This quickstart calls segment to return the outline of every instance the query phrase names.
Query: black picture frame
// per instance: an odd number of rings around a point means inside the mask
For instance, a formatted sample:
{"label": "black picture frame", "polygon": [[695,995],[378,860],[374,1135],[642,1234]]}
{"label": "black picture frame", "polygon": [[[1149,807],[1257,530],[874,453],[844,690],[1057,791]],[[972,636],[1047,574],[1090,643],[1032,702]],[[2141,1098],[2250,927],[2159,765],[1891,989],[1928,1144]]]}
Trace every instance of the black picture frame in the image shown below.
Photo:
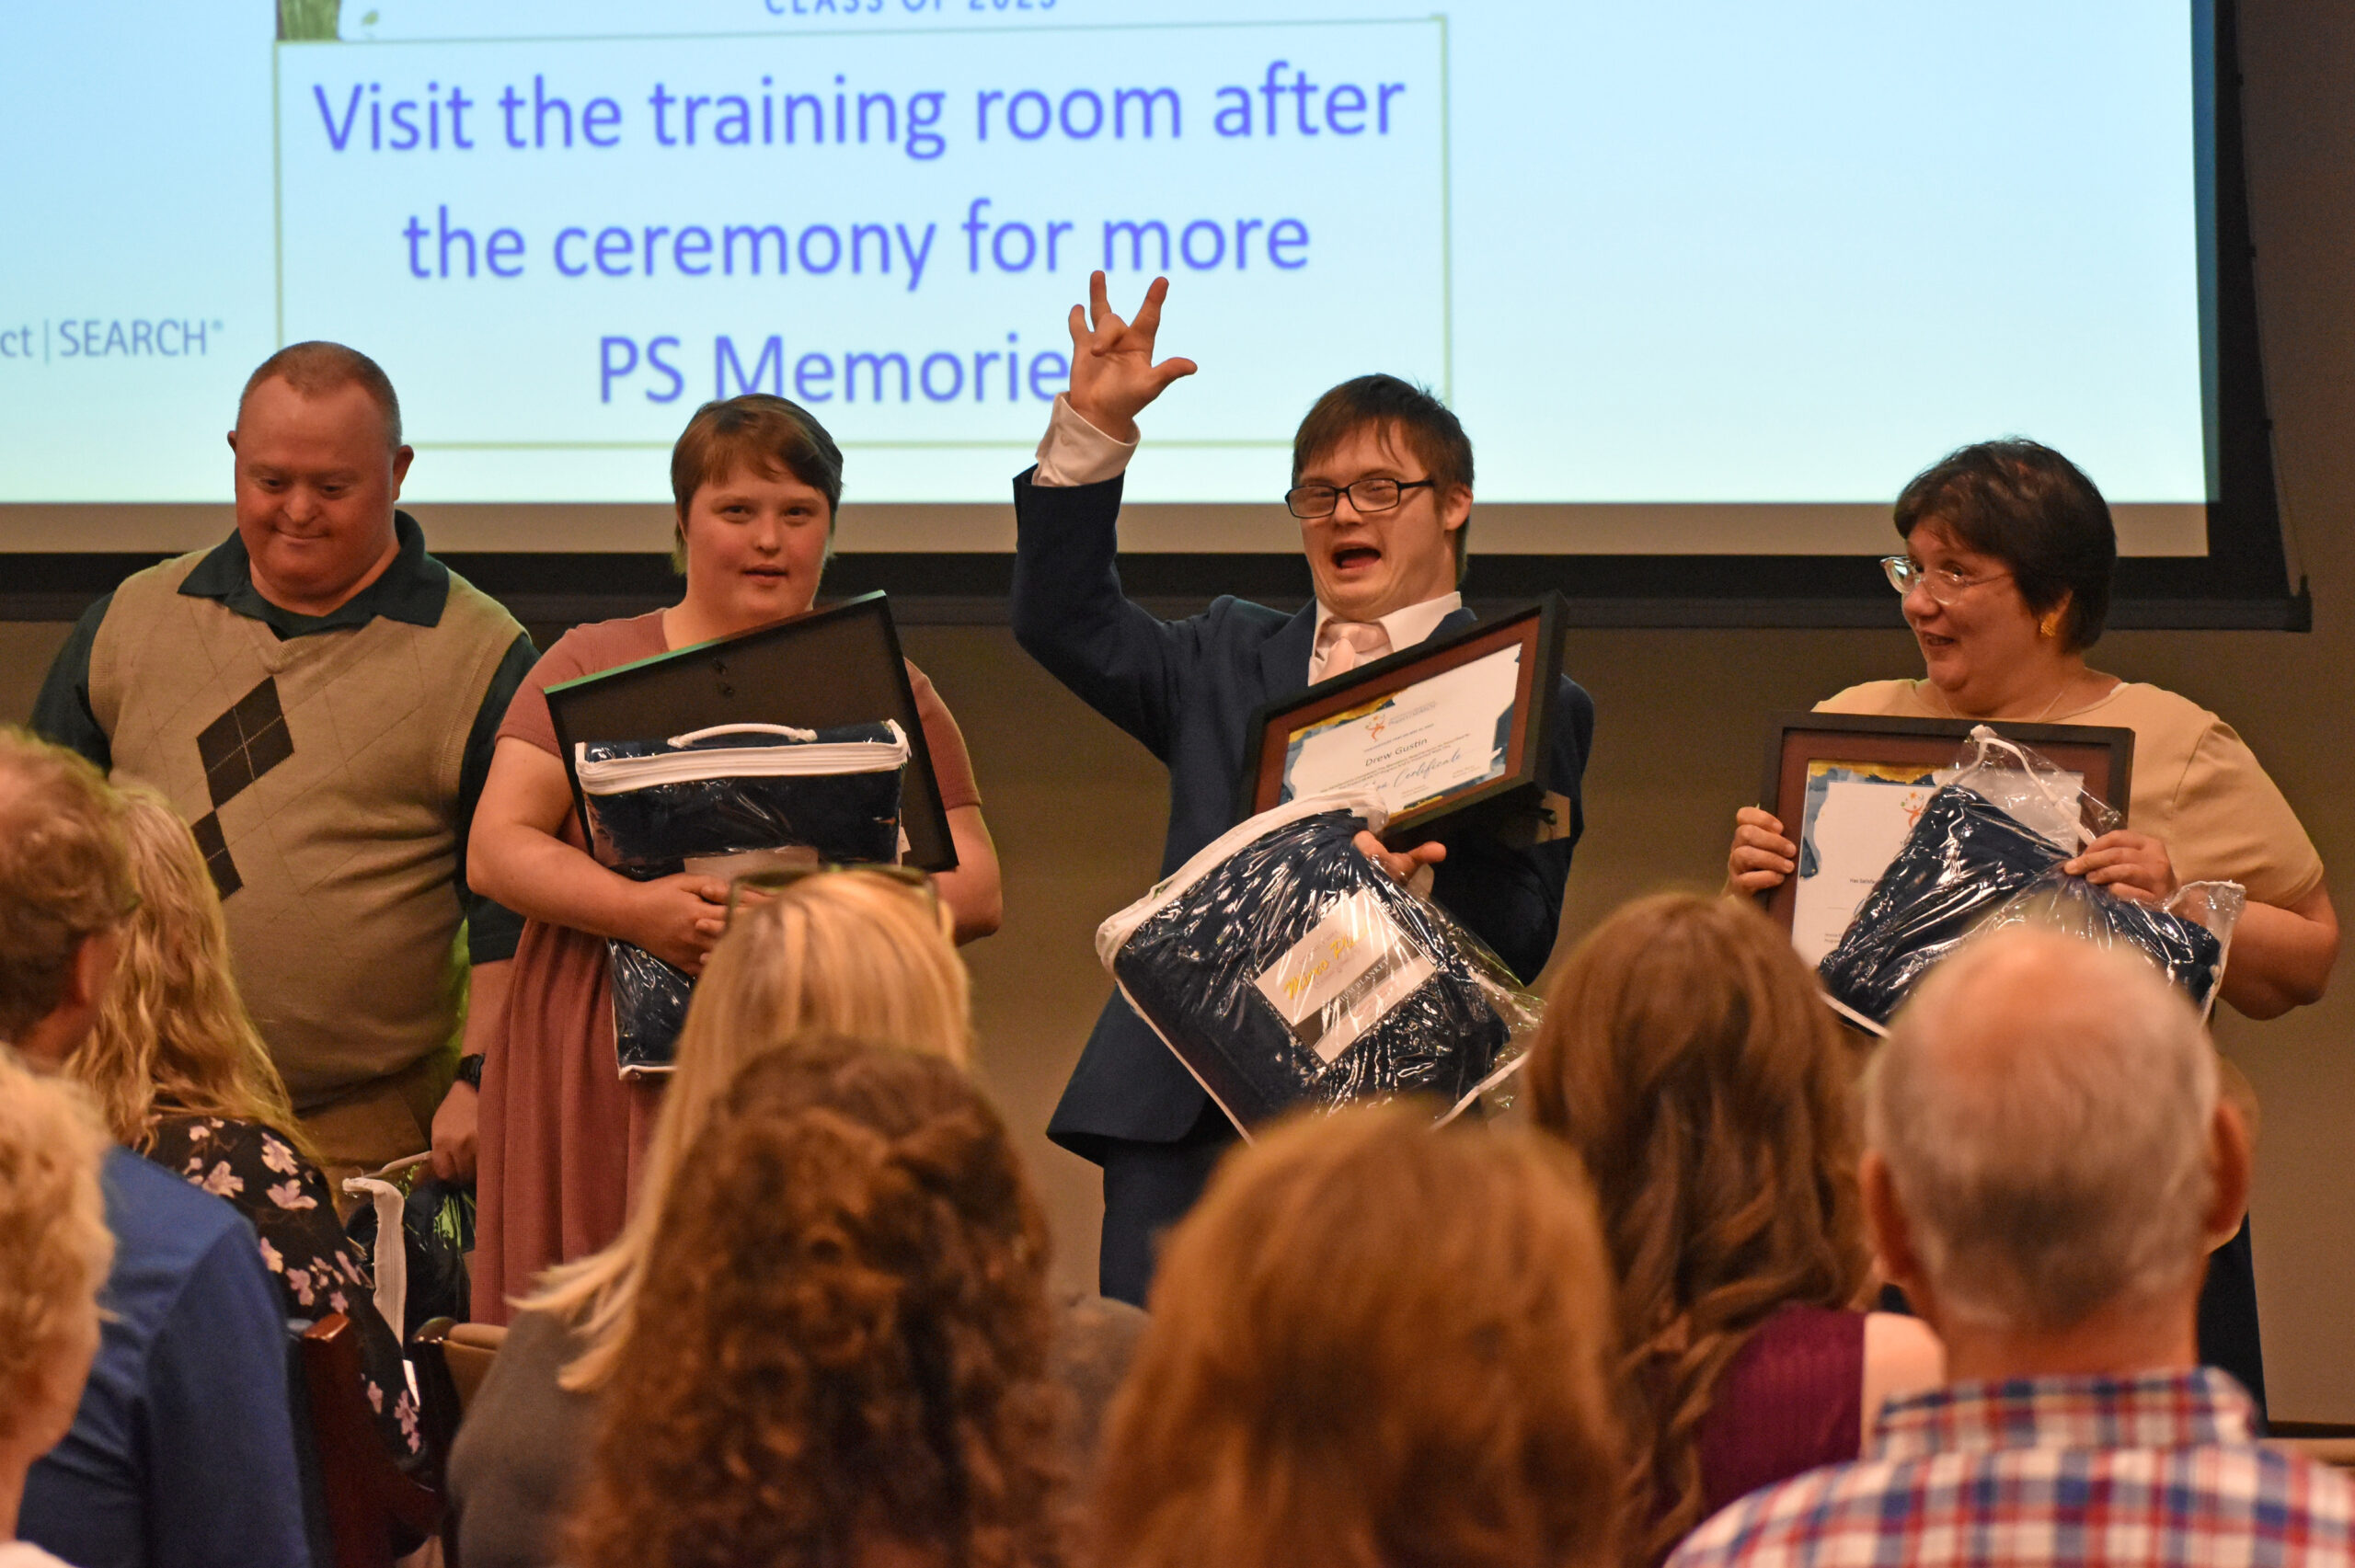
{"label": "black picture frame", "polygon": [[[1802,820],[1809,767],[1817,762],[1942,767],[1952,765],[1958,748],[1982,721],[1827,713],[1805,710],[1777,712],[1770,720],[1759,803],[1784,823],[1786,836],[1793,835]],[[1992,721],[1986,726],[2004,738],[2038,750],[2057,764],[2085,776],[2086,792],[2118,812],[2124,826],[2132,778],[2134,732],[2127,727]],[[1792,929],[1798,879],[1794,876],[1760,898],[1760,904],[1786,933]]]}
{"label": "black picture frame", "polygon": [[1522,649],[1504,775],[1442,793],[1389,820],[1381,837],[1395,849],[1429,840],[1437,822],[1472,816],[1493,823],[1508,836],[1542,837],[1550,825],[1541,776],[1564,656],[1565,611],[1559,596],[1551,593],[1450,635],[1424,641],[1258,708],[1246,730],[1246,762],[1238,787],[1237,819],[1281,805],[1284,764],[1290,740],[1300,730],[1512,646]]}
{"label": "black picture frame", "polygon": [[729,723],[769,723],[816,728],[896,719],[912,748],[902,795],[902,828],[909,842],[905,862],[935,873],[955,869],[958,858],[888,596],[879,590],[729,637],[692,646],[549,687],[546,694],[569,785],[584,828],[589,819],[575,767],[576,742],[653,738]]}

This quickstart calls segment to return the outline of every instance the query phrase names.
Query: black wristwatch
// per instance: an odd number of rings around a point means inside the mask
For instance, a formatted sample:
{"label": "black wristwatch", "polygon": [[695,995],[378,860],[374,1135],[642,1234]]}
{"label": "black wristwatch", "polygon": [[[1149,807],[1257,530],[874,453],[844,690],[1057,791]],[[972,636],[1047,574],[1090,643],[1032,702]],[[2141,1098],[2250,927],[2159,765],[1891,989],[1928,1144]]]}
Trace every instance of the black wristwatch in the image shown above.
{"label": "black wristwatch", "polygon": [[458,1062],[454,1082],[464,1082],[479,1093],[486,1057],[481,1054],[463,1056]]}

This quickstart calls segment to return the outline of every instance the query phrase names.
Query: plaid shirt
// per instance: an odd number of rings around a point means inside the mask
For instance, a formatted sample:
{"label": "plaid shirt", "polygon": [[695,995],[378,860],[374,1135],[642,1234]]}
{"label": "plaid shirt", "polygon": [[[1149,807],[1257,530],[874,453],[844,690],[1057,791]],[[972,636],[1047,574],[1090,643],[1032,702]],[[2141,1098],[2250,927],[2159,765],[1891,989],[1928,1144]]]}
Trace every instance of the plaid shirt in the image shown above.
{"label": "plaid shirt", "polygon": [[2355,1487],[2334,1471],[2256,1442],[2249,1399],[2225,1373],[2206,1369],[2124,1379],[2084,1376],[1961,1384],[1888,1402],[1865,1459],[1818,1470],[1744,1497],[1706,1522],[1671,1557],[1670,1568],[1936,1565],[2157,1564],[2194,1568],[2245,1564],[2355,1563]]}

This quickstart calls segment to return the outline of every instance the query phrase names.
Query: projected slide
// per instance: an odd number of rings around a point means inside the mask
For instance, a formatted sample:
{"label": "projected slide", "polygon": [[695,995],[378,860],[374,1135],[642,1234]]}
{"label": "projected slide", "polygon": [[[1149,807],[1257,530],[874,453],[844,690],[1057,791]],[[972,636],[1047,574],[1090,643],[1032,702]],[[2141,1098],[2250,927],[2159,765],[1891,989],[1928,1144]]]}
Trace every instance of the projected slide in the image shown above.
{"label": "projected slide", "polygon": [[701,400],[759,389],[809,404],[844,441],[855,501],[1002,503],[1068,372],[1063,314],[1099,267],[1126,303],[1157,272],[1174,280],[1165,346],[1203,367],[1155,408],[1130,494],[1139,500],[1267,503],[1285,487],[1290,431],[1323,386],[1377,367],[1426,382],[1452,399],[1476,441],[1483,502],[1563,505],[1561,550],[1638,546],[1576,538],[1580,508],[1656,502],[1726,508],[1883,503],[1911,472],[1959,441],[2018,430],[2062,446],[2143,520],[2129,548],[2197,550],[2205,478],[2191,28],[2184,7],[2142,0],[1973,4],[1421,0],[225,0],[199,6],[16,6],[0,22],[0,102],[12,235],[0,256],[0,503],[220,501],[227,485],[224,431],[244,372],[281,341],[334,337],[380,358],[404,396],[419,503],[659,501],[670,441]]}

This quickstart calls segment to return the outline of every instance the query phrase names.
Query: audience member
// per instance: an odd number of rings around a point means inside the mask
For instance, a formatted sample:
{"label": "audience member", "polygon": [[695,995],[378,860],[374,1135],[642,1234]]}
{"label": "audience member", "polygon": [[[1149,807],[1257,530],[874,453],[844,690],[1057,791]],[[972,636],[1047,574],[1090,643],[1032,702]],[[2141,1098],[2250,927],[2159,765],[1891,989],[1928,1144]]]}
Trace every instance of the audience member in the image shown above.
{"label": "audience member", "polygon": [[2248,1140],[2238,1111],[2219,1096],[2216,1059],[2191,1008],[2138,961],[2050,933],[2006,932],[1977,944],[1935,971],[1903,1013],[1869,1077],[1862,1182],[1868,1221],[1885,1269],[1947,1343],[1949,1386],[1889,1402],[1864,1459],[1789,1481],[1743,1500],[1700,1528],[1675,1557],[1677,1568],[1729,1563],[2342,1564],[2355,1559],[2355,1489],[2339,1474],[2257,1441],[2251,1400],[2226,1373],[2197,1365],[2195,1314],[2209,1248],[2239,1223],[2249,1179]]}
{"label": "audience member", "polygon": [[63,1568],[59,1560],[35,1546],[13,1542],[28,1469],[66,1435],[101,1336],[98,1292],[107,1275],[114,1245],[105,1224],[98,1171],[106,1142],[95,1117],[73,1092],[29,1074],[6,1052],[0,1052],[0,1568]]}
{"label": "audience member", "polygon": [[794,1568],[893,1568],[959,1564],[1044,1568],[1063,1561],[1056,1481],[1059,1393],[1049,1375],[1048,1239],[1043,1218],[1000,1118],[952,1063],[891,1047],[812,1042],[749,1062],[698,1142],[697,1180],[670,1188],[631,1317],[619,1344],[569,1560],[582,1568],[682,1568],[721,1561]]}
{"label": "audience member", "polygon": [[122,929],[121,962],[96,1026],[63,1068],[95,1095],[117,1140],[237,1208],[258,1232],[259,1256],[279,1288],[283,1316],[310,1321],[340,1311],[361,1333],[365,1394],[389,1448],[404,1460],[423,1453],[414,1395],[409,1391],[398,1334],[376,1310],[369,1260],[340,1227],[327,1181],[311,1157],[281,1080],[244,1006],[231,970],[221,903],[193,836],[164,796],[142,784],[122,788],[123,825],[140,903]]}
{"label": "audience member", "polygon": [[1534,1568],[1614,1563],[1619,1547],[1620,1436],[1609,1385],[1610,1276],[1588,1184],[1558,1143],[1463,1129],[1432,1133],[1425,1109],[1393,1105],[1291,1122],[1227,1159],[1200,1205],[1173,1230],[1152,1291],[1150,1321],[1128,1383],[1116,1400],[1096,1495],[1093,1561],[1109,1568],[1361,1568],[1373,1564]]}
{"label": "audience member", "polygon": [[[729,1084],[743,1064],[819,1036],[890,1045],[964,1066],[972,1047],[966,970],[946,935],[943,916],[916,887],[878,872],[847,871],[804,877],[770,899],[739,910],[696,988],[639,1189],[638,1206],[622,1237],[603,1252],[556,1272],[519,1314],[458,1437],[448,1475],[462,1557],[471,1568],[535,1568],[559,1560],[561,1524],[578,1493],[588,1436],[649,1271],[669,1194],[694,1150],[700,1176],[702,1139]],[[1056,1344],[1057,1374],[1082,1394],[1077,1430],[1092,1434],[1097,1412],[1125,1366],[1138,1315],[1117,1303],[1089,1302],[1064,1308]]]}
{"label": "audience member", "polygon": [[1593,1173],[1618,1287],[1622,1379],[1631,1436],[1628,1506],[1643,1547],[1635,1560],[1654,1562],[1699,1521],[1745,1492],[1820,1465],[1855,1458],[1881,1398],[1939,1379],[1938,1344],[1916,1319],[1855,1310],[1870,1270],[1857,1192],[1849,1106],[1852,1067],[1842,1033],[1786,939],[1752,906],[1726,898],[1669,894],[1628,904],[1582,942],[1555,979],[1528,1069],[1529,1093],[1539,1126],[1568,1141]]}
{"label": "audience member", "polygon": [[[88,609],[57,656],[34,709],[33,727],[106,769],[157,785],[192,825],[223,901],[245,997],[331,1175],[373,1169],[432,1146],[441,1174],[473,1175],[478,1059],[497,1021],[521,922],[469,887],[466,842],[500,719],[535,656],[514,617],[430,555],[418,522],[395,508],[411,461],[394,386],[373,360],[339,343],[311,341],[283,347],[255,369],[241,393],[232,432],[236,532],[219,545],[138,571]],[[464,1064],[454,1087],[448,1053],[464,990],[452,967],[462,922],[473,988]]]}
{"label": "audience member", "polygon": [[[101,1175],[108,1228],[115,1241],[98,1350],[69,1431],[28,1473],[18,1533],[81,1568],[273,1568],[308,1562],[291,1423],[284,1318],[248,1227],[234,1210],[120,1146],[107,1152]],[[138,894],[122,839],[121,803],[89,762],[16,730],[0,727],[0,1037],[38,1071],[56,1073],[97,1023]]]}

